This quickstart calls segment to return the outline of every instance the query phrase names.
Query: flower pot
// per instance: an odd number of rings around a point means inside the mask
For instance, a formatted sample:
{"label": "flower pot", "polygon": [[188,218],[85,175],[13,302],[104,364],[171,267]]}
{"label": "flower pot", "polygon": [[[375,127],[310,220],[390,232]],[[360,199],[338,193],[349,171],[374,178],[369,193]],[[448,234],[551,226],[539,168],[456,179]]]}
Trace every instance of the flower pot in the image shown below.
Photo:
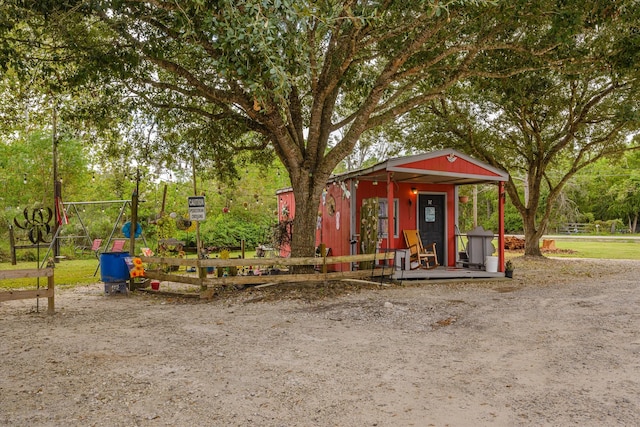
{"label": "flower pot", "polygon": [[462,203],[467,203],[469,201],[469,197],[467,196],[459,196],[459,202]]}
{"label": "flower pot", "polygon": [[513,270],[506,270],[505,273],[505,277],[509,278],[513,278]]}
{"label": "flower pot", "polygon": [[151,282],[151,286],[152,290],[159,290],[160,282],[156,280],[152,280]]}

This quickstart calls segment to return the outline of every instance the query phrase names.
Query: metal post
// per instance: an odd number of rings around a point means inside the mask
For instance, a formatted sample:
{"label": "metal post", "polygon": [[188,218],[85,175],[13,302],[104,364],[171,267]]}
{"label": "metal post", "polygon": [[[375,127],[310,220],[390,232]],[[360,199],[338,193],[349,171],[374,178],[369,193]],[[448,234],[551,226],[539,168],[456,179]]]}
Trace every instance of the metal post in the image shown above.
{"label": "metal post", "polygon": [[[199,221],[196,221],[196,243],[197,259],[199,260],[203,258],[201,237],[200,236],[200,225]],[[196,168],[195,155],[196,154],[192,153],[192,166],[193,188],[194,196],[197,196],[197,187]],[[207,271],[206,267],[198,266],[198,275],[199,279],[206,279],[207,275]],[[203,283],[201,285],[201,291],[207,290],[207,285]]]}

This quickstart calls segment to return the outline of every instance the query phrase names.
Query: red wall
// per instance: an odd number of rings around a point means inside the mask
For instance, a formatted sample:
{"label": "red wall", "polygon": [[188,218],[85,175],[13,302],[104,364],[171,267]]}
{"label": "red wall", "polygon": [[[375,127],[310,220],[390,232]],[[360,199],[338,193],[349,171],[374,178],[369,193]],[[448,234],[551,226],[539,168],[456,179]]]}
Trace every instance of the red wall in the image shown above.
{"label": "red wall", "polygon": [[[316,229],[316,244],[324,243],[329,248],[331,248],[330,256],[346,255],[350,255],[350,241],[351,237],[350,224],[351,209],[352,197],[347,198],[347,193],[343,190],[339,184],[334,185],[330,184],[327,189],[320,206],[319,212],[321,213],[320,222],[320,227]],[[331,214],[329,206],[329,201],[332,196],[335,203],[335,211]],[[341,267],[336,266],[335,270],[340,271],[350,270],[350,266],[347,264]],[[348,192],[349,187],[347,183],[345,188]]]}
{"label": "red wall", "polygon": [[[316,228],[316,245],[318,246],[323,242],[331,251],[330,256],[346,255],[350,255],[350,243],[351,235],[350,228],[351,204],[352,198],[348,197],[339,184],[334,185],[329,185],[318,210],[320,219]],[[285,207],[289,210],[288,219],[292,219],[295,215],[295,199],[292,191],[289,191],[278,194],[278,219],[281,221],[286,219],[284,212]],[[350,264],[331,266],[334,271],[347,271],[351,269]],[[290,256],[290,246],[284,245],[280,251],[280,256],[286,257]],[[333,197],[335,209],[330,214],[329,203],[330,197]]]}
{"label": "red wall", "polygon": [[[419,193],[431,193],[446,194],[447,224],[446,236],[447,246],[447,257],[448,265],[455,266],[456,255],[455,250],[455,186],[451,185],[396,183],[392,183],[394,187],[394,198],[398,199],[399,205],[399,235],[392,239],[390,248],[406,248],[402,233],[402,229],[417,229],[417,196],[412,193],[411,189],[416,188]],[[360,207],[363,199],[374,197],[387,198],[386,182],[378,182],[378,186],[369,181],[360,181],[357,193],[357,205],[356,210],[357,232],[359,232]],[[386,248],[388,242],[384,239],[381,247]],[[438,260],[442,263],[445,260]]]}
{"label": "red wall", "polygon": [[419,161],[402,164],[402,169],[410,169],[434,171],[463,174],[467,175],[486,176],[496,177],[500,175],[481,166],[459,158],[453,162],[447,161],[447,156],[440,156],[434,158],[421,160]]}
{"label": "red wall", "polygon": [[[278,217],[279,221],[281,221],[289,219],[293,219],[295,215],[295,200],[294,196],[293,191],[287,191],[289,192],[284,192],[277,195],[278,199]],[[280,256],[285,257],[291,256],[290,255],[291,250],[289,245],[283,245],[280,249]],[[288,209],[288,214],[284,211]]]}
{"label": "red wall", "polygon": [[[360,228],[360,209],[363,199],[375,197],[387,198],[386,182],[379,181],[376,186],[370,181],[359,181],[355,199],[351,197],[347,198],[345,193],[339,184],[328,186],[326,195],[318,210],[322,214],[319,226],[316,230],[316,244],[324,243],[331,251],[331,256],[349,255],[351,251],[351,233],[350,226],[351,204],[355,204],[356,225],[352,233],[359,234]],[[417,229],[417,196],[412,193],[411,188],[415,187],[419,193],[431,193],[446,194],[447,224],[447,260],[449,266],[455,266],[456,255],[455,250],[455,186],[449,185],[398,183],[391,183],[394,187],[394,196],[399,202],[399,236],[392,239],[390,248],[406,248],[402,234],[402,229]],[[285,205],[288,209],[290,220],[295,216],[295,205],[292,191],[278,194],[278,219],[285,219],[283,212]],[[330,216],[327,201],[331,195],[335,201],[335,213]],[[280,252],[280,256],[290,256],[290,247],[283,247]],[[339,271],[344,271],[350,269],[349,263],[334,268]],[[381,248],[387,248],[387,239],[383,239]],[[346,189],[350,189],[350,182],[345,182]],[[359,244],[356,251],[360,252]]]}

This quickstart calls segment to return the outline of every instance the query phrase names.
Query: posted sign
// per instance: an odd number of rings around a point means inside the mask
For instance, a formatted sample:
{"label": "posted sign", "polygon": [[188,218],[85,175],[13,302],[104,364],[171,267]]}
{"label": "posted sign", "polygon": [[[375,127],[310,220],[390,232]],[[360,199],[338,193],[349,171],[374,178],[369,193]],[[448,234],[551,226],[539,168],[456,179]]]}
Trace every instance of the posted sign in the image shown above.
{"label": "posted sign", "polygon": [[205,202],[205,196],[192,196],[188,198],[188,203],[189,219],[193,221],[201,221],[205,220],[206,215]]}

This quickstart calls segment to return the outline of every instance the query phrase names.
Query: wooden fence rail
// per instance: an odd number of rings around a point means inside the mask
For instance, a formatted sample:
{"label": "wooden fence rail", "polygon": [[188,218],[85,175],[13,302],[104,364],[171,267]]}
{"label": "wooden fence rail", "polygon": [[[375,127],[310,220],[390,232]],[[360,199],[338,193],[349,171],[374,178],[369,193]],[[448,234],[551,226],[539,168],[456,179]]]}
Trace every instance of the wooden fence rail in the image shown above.
{"label": "wooden fence rail", "polygon": [[30,269],[12,270],[0,271],[0,280],[25,278],[48,277],[48,284],[47,288],[31,290],[20,290],[0,291],[0,302],[6,301],[39,298],[48,298],[48,313],[52,315],[55,311],[54,292],[55,285],[54,282],[54,268],[45,268],[43,269]]}
{"label": "wooden fence rail", "polygon": [[[148,266],[145,272],[145,276],[151,279],[176,282],[201,287],[201,298],[210,298],[215,291],[216,287],[231,285],[240,285],[313,281],[338,280],[349,278],[362,278],[378,276],[392,273],[391,267],[376,266],[365,270],[338,272],[329,272],[328,265],[358,262],[384,262],[386,265],[388,260],[394,259],[395,254],[391,252],[386,253],[323,257],[279,258],[219,259],[187,259],[163,257],[140,257]],[[315,266],[320,270],[313,273],[297,274],[279,274],[244,276],[206,277],[206,268],[214,267],[219,268],[249,266],[255,267],[265,266],[269,267],[278,266]],[[197,277],[163,272],[163,265],[192,267],[200,272]]]}

